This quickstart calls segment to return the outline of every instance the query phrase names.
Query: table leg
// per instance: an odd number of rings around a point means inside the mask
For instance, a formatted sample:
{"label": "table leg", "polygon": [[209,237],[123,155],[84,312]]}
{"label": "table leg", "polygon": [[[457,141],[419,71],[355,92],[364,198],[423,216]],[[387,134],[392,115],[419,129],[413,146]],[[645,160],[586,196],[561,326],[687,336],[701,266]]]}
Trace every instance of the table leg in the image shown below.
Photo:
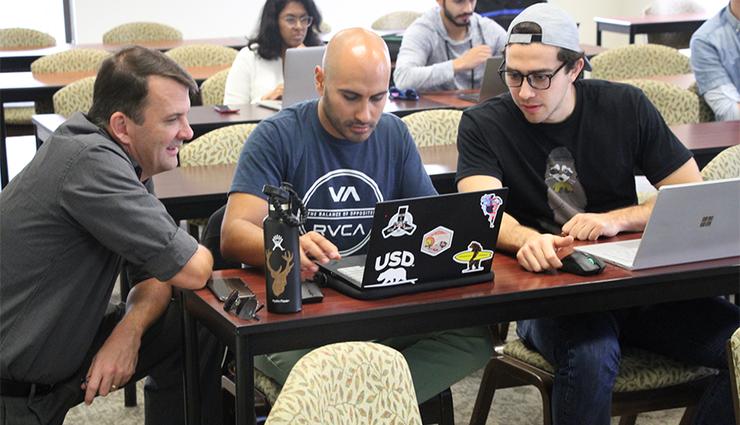
{"label": "table leg", "polygon": [[629,37],[629,43],[630,45],[635,43],[635,33],[633,29],[634,28],[630,28]]}
{"label": "table leg", "polygon": [[254,425],[256,421],[254,401],[254,361],[252,352],[249,346],[248,337],[236,335],[236,350],[235,354],[236,358],[236,395],[235,399],[236,425]]}
{"label": "table leg", "polygon": [[0,188],[4,188],[9,182],[8,160],[7,156],[6,137],[6,130],[4,112],[4,105],[2,104],[2,100],[0,97]]}
{"label": "table leg", "polygon": [[184,373],[185,419],[186,425],[196,425],[200,423],[200,402],[198,380],[199,373],[198,362],[198,340],[195,320],[189,313],[185,306],[185,296],[184,291],[178,290],[179,305],[182,311],[184,340],[185,351],[184,356]]}
{"label": "table leg", "polygon": [[596,41],[596,45],[599,46],[601,46],[602,40],[602,32],[597,23]]}

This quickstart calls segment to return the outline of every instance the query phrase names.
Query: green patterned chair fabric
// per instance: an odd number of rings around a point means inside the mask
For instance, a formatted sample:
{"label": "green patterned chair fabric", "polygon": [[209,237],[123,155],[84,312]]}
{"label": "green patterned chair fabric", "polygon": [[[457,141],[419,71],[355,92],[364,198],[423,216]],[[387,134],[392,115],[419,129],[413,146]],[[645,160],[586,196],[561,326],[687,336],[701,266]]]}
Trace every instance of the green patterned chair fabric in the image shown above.
{"label": "green patterned chair fabric", "polygon": [[403,356],[396,350],[379,344],[368,342],[345,342],[323,346],[314,350],[299,360],[292,370],[279,396],[266,421],[266,425],[299,424],[322,424],[343,425],[364,424],[391,425],[421,425],[421,419],[408,366]]}
{"label": "green patterned chair fabric", "polygon": [[716,180],[740,177],[740,145],[736,145],[725,149],[721,152],[708,163],[704,167],[701,171],[702,176],[705,181],[710,180]]}
{"label": "green patterned chair fabric", "polygon": [[422,13],[411,11],[394,11],[396,12],[391,12],[380,17],[372,23],[371,28],[375,30],[406,30]]}
{"label": "green patterned chair fabric", "polygon": [[30,102],[20,102],[17,106],[12,103],[7,103],[3,104],[5,120],[6,125],[32,125],[32,117],[36,112],[34,106],[25,106]]}
{"label": "green patterned chair fabric", "polygon": [[74,82],[69,84],[55,93],[53,97],[54,112],[68,118],[76,112],[80,112],[87,113],[92,105],[95,77],[91,76]]}
{"label": "green patterned chair fabric", "polygon": [[239,52],[232,48],[224,46],[208,44],[194,44],[192,45],[181,46],[170,50],[165,53],[182,67],[208,66],[221,65],[226,64],[231,65]]}
{"label": "green patterned chair fabric", "polygon": [[223,103],[225,90],[225,85],[230,67],[214,74],[203,82],[200,87],[200,91],[203,105],[217,105]]}
{"label": "green patterned chair fabric", "polygon": [[688,90],[695,94],[699,97],[699,114],[700,122],[708,122],[715,121],[715,117],[714,113],[703,97],[699,95],[698,89],[696,81],[689,86]]}
{"label": "green patterned chair fabric", "polygon": [[327,34],[331,32],[333,30],[332,29],[331,25],[327,23],[328,22],[322,20],[322,21],[319,27],[318,28],[318,33],[321,34]]}
{"label": "green patterned chair fabric", "polygon": [[740,425],[740,327],[733,334],[728,342],[728,363],[731,380],[731,392],[733,400],[736,424]]}
{"label": "green patterned chair fabric", "polygon": [[668,125],[695,123],[700,122],[700,100],[698,96],[690,91],[669,83],[661,81],[636,79],[634,80],[626,80],[622,82],[639,87],[658,110]]}
{"label": "green patterned chair fabric", "polygon": [[417,112],[407,115],[402,118],[409,130],[417,146],[420,147],[439,145],[456,144],[458,131],[459,122],[463,111],[444,109]]}
{"label": "green patterned chair fabric", "polygon": [[10,49],[37,48],[51,47],[56,45],[56,40],[50,35],[46,33],[32,29],[22,28],[0,28],[0,50]]}
{"label": "green patterned chair fabric", "polygon": [[71,72],[96,71],[99,67],[102,61],[111,54],[107,51],[98,49],[77,48],[42,57],[31,63],[31,71],[34,73],[50,73]]}
{"label": "green patterned chair fabric", "polygon": [[281,391],[281,385],[263,373],[258,369],[254,367],[254,387],[263,394],[270,405],[274,405]]}
{"label": "green patterned chair fabric", "polygon": [[[668,387],[694,381],[713,374],[714,370],[702,367],[685,365],[658,354],[630,347],[623,348],[619,372],[614,385],[614,392],[627,392],[648,390]],[[506,344],[503,349],[504,354],[515,358],[552,374],[555,370],[537,351],[529,350],[519,338]]]}
{"label": "green patterned chair fabric", "polygon": [[137,42],[150,41],[182,40],[182,34],[179,30],[164,24],[149,22],[134,22],[123,24],[115,27],[103,34],[103,43],[108,44],[133,44]]}
{"label": "green patterned chair fabric", "polygon": [[179,153],[180,165],[184,167],[189,166],[207,165],[228,164],[236,164],[242,148],[250,133],[256,126],[256,124],[238,124],[219,128],[202,135],[191,142],[184,144]]}
{"label": "green patterned chair fabric", "polygon": [[644,44],[642,45],[632,45],[611,49],[597,55],[590,60],[592,67],[591,78],[609,80],[619,80],[639,78],[662,75],[674,75],[692,73],[689,58],[673,48],[665,46],[652,44]]}

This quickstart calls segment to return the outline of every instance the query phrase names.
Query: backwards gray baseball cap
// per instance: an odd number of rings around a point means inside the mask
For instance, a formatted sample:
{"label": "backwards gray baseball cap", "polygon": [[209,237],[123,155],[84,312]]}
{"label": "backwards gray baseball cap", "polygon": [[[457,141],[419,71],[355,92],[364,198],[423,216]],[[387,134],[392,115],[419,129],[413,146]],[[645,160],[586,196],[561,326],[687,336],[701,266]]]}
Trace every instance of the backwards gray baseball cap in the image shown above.
{"label": "backwards gray baseball cap", "polygon": [[[537,42],[582,53],[584,49],[580,48],[578,29],[574,20],[563,10],[550,3],[537,3],[523,10],[510,24],[507,34],[507,44],[527,44]],[[531,22],[537,24],[541,29],[541,34],[512,34],[512,30],[518,23]],[[588,60],[584,55],[585,70],[590,71],[591,67]]]}

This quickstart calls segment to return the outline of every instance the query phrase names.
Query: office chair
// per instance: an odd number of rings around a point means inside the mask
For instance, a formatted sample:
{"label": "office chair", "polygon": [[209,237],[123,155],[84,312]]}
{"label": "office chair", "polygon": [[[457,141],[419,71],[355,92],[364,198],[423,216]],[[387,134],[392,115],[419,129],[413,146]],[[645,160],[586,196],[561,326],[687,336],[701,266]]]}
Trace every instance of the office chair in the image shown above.
{"label": "office chair", "polygon": [[406,30],[416,19],[422,15],[421,13],[413,11],[394,11],[377,18],[371,25],[372,30]]}
{"label": "office chair", "polygon": [[67,118],[76,112],[80,112],[87,113],[92,106],[93,94],[93,90],[96,77],[92,76],[71,83],[61,89],[54,94],[52,99],[53,101],[54,113],[59,114]]}
{"label": "office chair", "polygon": [[653,105],[657,108],[667,125],[695,123],[700,122],[700,98],[694,93],[690,91],[669,83],[661,81],[635,79],[623,80],[623,82],[640,88],[648,98]]}
{"label": "office chair", "polygon": [[733,401],[736,425],[740,425],[740,327],[733,334],[728,342],[727,349],[729,371],[731,379],[731,390]]}
{"label": "office chair", "polygon": [[437,109],[412,113],[402,118],[418,147],[453,144],[457,144],[458,127],[463,111],[446,109]]}
{"label": "office chair", "polygon": [[230,47],[210,44],[195,44],[177,47],[164,53],[183,67],[209,66],[224,65],[231,65],[238,54],[237,50]]}
{"label": "office chair", "polygon": [[702,176],[705,181],[710,180],[716,180],[740,177],[740,145],[736,145],[725,149],[721,152],[708,163],[704,167],[701,171]]}
{"label": "office chair", "polygon": [[592,67],[591,78],[609,80],[619,80],[640,78],[663,75],[670,75],[687,74],[692,72],[688,57],[682,54],[676,49],[661,45],[649,44],[631,45],[610,49],[595,56],[590,61]]}
{"label": "office chair", "polygon": [[31,63],[31,70],[34,74],[47,73],[81,72],[84,71],[97,71],[102,61],[108,57],[110,53],[101,49],[76,48],[73,49],[41,57]]}
{"label": "office chair", "polygon": [[715,121],[715,116],[713,111],[710,106],[706,103],[705,99],[698,93],[698,87],[696,81],[689,86],[688,90],[695,94],[699,97],[699,116],[700,122],[708,122]]}
{"label": "office chair", "polygon": [[[693,417],[694,409],[715,371],[707,368],[685,365],[657,354],[635,348],[623,347],[619,374],[614,385],[612,405],[612,416],[621,416],[619,425],[634,425],[638,414],[644,412],[681,407],[687,407],[680,425],[689,425]],[[485,369],[471,418],[471,425],[485,425],[495,392],[499,389],[528,385],[535,385],[541,394],[543,405],[543,421],[545,425],[552,425],[550,397],[552,390],[554,369],[539,353],[526,347],[520,339],[504,343],[505,335],[510,323],[506,323],[493,326],[494,341],[497,347],[496,352],[489,362]]]}
{"label": "office chair", "polygon": [[402,425],[421,425],[421,419],[408,366],[402,355],[394,349],[372,342],[344,342],[320,347],[301,358],[292,370],[276,402],[267,419],[266,425],[295,424],[302,423],[348,425],[355,424]]}
{"label": "office chair", "polygon": [[182,33],[178,30],[170,26],[164,24],[149,22],[133,22],[119,25],[111,29],[103,34],[103,43],[108,44],[136,44],[137,42],[156,41],[182,40]]}
{"label": "office chair", "polygon": [[201,98],[203,105],[215,105],[222,104],[224,100],[225,86],[226,81],[230,67],[214,74],[203,82],[200,87]]}

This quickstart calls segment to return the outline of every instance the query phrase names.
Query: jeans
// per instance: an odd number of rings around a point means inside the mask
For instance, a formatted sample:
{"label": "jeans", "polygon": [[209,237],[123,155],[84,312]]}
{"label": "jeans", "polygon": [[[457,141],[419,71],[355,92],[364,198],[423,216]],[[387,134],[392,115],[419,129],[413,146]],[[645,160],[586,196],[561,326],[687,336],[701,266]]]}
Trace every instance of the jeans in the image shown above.
{"label": "jeans", "polygon": [[694,423],[704,425],[734,424],[730,386],[730,381],[725,348],[730,335],[740,326],[740,309],[722,298],[709,298],[639,307],[614,311],[520,321],[516,331],[526,344],[541,353],[555,368],[552,402],[552,416],[554,425],[579,424],[609,425],[610,419],[612,388],[619,369],[622,344],[645,349],[690,364],[715,368],[719,371],[700,401]]}

